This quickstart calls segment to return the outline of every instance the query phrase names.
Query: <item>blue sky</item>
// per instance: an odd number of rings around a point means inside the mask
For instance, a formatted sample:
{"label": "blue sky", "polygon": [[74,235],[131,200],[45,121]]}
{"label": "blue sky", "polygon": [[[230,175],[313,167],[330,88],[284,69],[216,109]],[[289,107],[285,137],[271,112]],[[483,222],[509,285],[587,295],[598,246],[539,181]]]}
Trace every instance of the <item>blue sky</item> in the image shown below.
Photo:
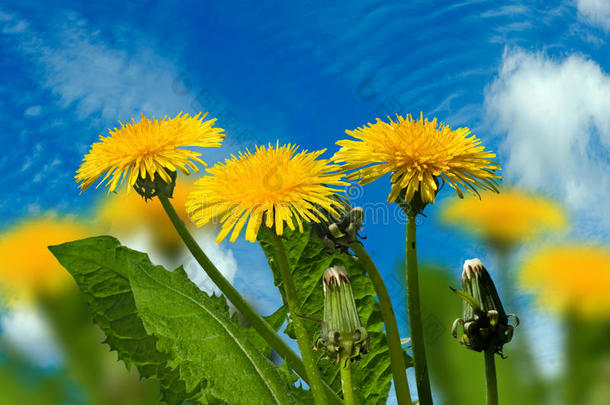
{"label": "blue sky", "polygon": [[[6,226],[28,215],[47,213],[86,215],[103,191],[79,194],[72,177],[89,145],[117,121],[145,115],[171,115],[209,110],[230,135],[224,147],[208,154],[207,162],[216,161],[241,148],[262,142],[295,142],[308,149],[328,148],[327,158],[338,148],[333,143],[345,136],[344,132],[391,113],[433,115],[453,127],[468,126],[495,152],[504,168],[505,182],[552,195],[567,205],[575,226],[569,237],[608,241],[610,222],[605,213],[610,192],[610,178],[606,174],[610,157],[610,3],[606,0],[542,1],[487,1],[335,2],[332,6],[316,2],[101,2],[96,4],[72,2],[5,2],[0,8],[0,145],[3,152],[0,158],[0,226]],[[464,259],[485,255],[485,250],[438,223],[438,207],[430,207],[420,229],[420,257],[458,270]],[[390,222],[366,227],[366,245],[386,275],[390,274],[404,247],[404,225],[390,216]],[[269,309],[275,301],[265,289],[269,279],[262,273],[254,288],[237,269],[235,282]],[[383,203],[390,188],[386,178],[356,191],[356,204]],[[264,267],[261,253],[243,241],[223,247],[233,250],[237,261],[248,256]],[[448,188],[442,198],[453,195]]]}

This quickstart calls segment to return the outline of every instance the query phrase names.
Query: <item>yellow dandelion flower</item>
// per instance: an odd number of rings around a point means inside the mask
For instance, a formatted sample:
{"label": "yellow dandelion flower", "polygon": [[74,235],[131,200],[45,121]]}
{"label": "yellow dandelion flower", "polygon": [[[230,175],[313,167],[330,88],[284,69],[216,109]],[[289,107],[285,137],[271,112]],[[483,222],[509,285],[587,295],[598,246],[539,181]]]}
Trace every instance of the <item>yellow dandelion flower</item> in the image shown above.
{"label": "yellow dandelion flower", "polygon": [[[136,233],[141,230],[148,229],[159,247],[175,250],[182,246],[182,241],[174,228],[161,203],[158,199],[146,201],[135,193],[126,193],[116,194],[112,193],[104,196],[97,208],[96,217],[101,226],[113,234],[123,235]],[[186,225],[190,224],[185,208],[187,197],[193,186],[191,182],[178,181],[174,190],[172,200],[179,216]]]}
{"label": "yellow dandelion flower", "polygon": [[247,151],[215,165],[206,171],[212,175],[203,177],[195,183],[194,190],[188,197],[187,212],[198,227],[218,219],[222,224],[221,231],[217,238],[218,242],[222,241],[232,229],[231,242],[235,241],[247,221],[246,239],[254,243],[263,220],[268,228],[274,228],[277,235],[282,235],[285,221],[290,229],[295,229],[294,220],[302,233],[302,220],[317,222],[326,219],[318,208],[328,210],[331,214],[335,214],[333,196],[342,190],[330,187],[349,185],[342,180],[343,175],[337,172],[338,166],[330,163],[329,159],[317,159],[325,150],[310,152],[306,150],[297,153],[298,146],[289,144],[280,147],[278,142],[275,147],[257,146],[254,154]]}
{"label": "yellow dandelion flower", "polygon": [[520,276],[521,283],[525,288],[538,293],[538,301],[540,305],[562,314],[572,314],[585,317],[610,317],[610,250],[606,248],[581,244],[558,246],[541,250],[525,261]]}
{"label": "yellow dandelion flower", "polygon": [[139,177],[153,179],[156,173],[164,182],[171,183],[170,173],[179,170],[189,175],[189,167],[198,172],[195,162],[207,165],[200,157],[201,153],[186,149],[188,147],[219,147],[225,136],[220,128],[213,127],[216,119],[204,121],[205,114],[192,117],[181,113],[172,119],[149,119],[143,116],[141,121],[124,124],[120,123],[121,127],[109,131],[110,136],[100,136],[100,141],[93,144],[76,174],[75,178],[82,192],[106,173],[99,185],[106,182],[112,192],[125,179],[128,186],[133,186]]}
{"label": "yellow dandelion flower", "polygon": [[367,184],[392,171],[391,181],[392,187],[388,199],[390,203],[396,201],[402,191],[406,189],[404,201],[409,203],[419,189],[423,203],[434,203],[438,187],[437,178],[442,178],[455,189],[458,195],[462,196],[461,188],[477,193],[477,188],[497,191],[497,180],[501,176],[494,171],[500,170],[500,166],[490,159],[495,157],[494,153],[486,151],[480,140],[470,133],[469,129],[464,127],[454,130],[434,119],[430,121],[421,115],[417,122],[409,115],[404,118],[397,114],[397,123],[391,120],[387,123],[378,118],[376,123],[353,130],[346,130],[346,133],[356,139],[341,140],[336,143],[342,148],[333,157],[333,161],[344,162],[342,170],[347,171],[358,170],[346,176],[348,180],[359,179],[361,184]]}
{"label": "yellow dandelion flower", "polygon": [[71,282],[71,277],[56,260],[46,247],[82,238],[88,236],[88,229],[68,219],[35,218],[26,220],[7,230],[0,236],[0,256],[2,260],[0,266],[0,284],[5,292],[13,299],[30,299],[43,292],[49,293],[60,290]]}
{"label": "yellow dandelion flower", "polygon": [[567,224],[566,216],[560,205],[542,196],[526,193],[515,189],[503,190],[500,194],[486,193],[482,199],[474,197],[452,200],[443,208],[442,217],[445,222],[459,227],[494,244],[502,246],[508,246],[537,236],[546,231],[560,231],[566,228]]}

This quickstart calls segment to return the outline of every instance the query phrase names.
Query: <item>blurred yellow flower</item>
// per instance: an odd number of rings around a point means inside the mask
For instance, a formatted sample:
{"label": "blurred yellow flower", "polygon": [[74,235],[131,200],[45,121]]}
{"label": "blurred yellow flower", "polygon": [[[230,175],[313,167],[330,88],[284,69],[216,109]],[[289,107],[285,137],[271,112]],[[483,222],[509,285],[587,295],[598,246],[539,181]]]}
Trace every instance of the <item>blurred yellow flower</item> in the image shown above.
{"label": "blurred yellow flower", "polygon": [[179,170],[189,175],[189,167],[198,172],[195,162],[207,165],[200,157],[201,153],[185,149],[189,147],[220,147],[222,141],[225,137],[221,128],[213,128],[216,119],[204,121],[205,114],[191,117],[187,114],[178,114],[174,119],[149,119],[143,116],[141,121],[137,123],[132,118],[132,123],[121,124],[121,128],[115,128],[109,131],[110,136],[100,136],[100,141],[92,144],[90,151],[85,156],[82,163],[75,176],[76,182],[80,182],[81,191],[86,189],[105,173],[106,174],[98,186],[107,181],[110,191],[114,191],[123,180],[127,180],[128,186],[133,186],[139,177],[153,179],[157,173],[167,184],[171,182],[170,173]]}
{"label": "blurred yellow flower", "polygon": [[[182,242],[171,222],[164,210],[160,201],[156,198],[146,201],[136,193],[127,193],[115,194],[108,194],[102,199],[97,211],[97,218],[101,226],[107,229],[111,234],[123,235],[134,234],[144,230],[149,230],[158,248],[166,249],[174,252],[178,247],[182,246]],[[187,226],[190,224],[185,208],[187,197],[193,186],[191,182],[177,181],[174,189],[172,201],[177,213]]]}
{"label": "blurred yellow flower", "polygon": [[357,140],[341,140],[336,143],[342,148],[333,157],[334,161],[345,162],[341,169],[345,171],[357,170],[346,177],[350,180],[359,179],[361,184],[367,184],[392,171],[391,181],[392,187],[387,202],[394,202],[405,189],[405,203],[411,202],[415,193],[419,190],[424,203],[434,203],[438,187],[437,178],[441,177],[454,188],[461,198],[462,188],[476,193],[478,188],[497,191],[497,180],[502,177],[495,172],[501,167],[490,159],[495,157],[494,153],[485,150],[480,141],[465,127],[454,130],[434,119],[430,121],[421,115],[417,122],[409,114],[406,119],[397,114],[397,122],[391,121],[387,123],[379,119],[373,124],[345,132]]}
{"label": "blurred yellow flower", "polygon": [[266,227],[274,229],[279,236],[283,234],[284,221],[290,229],[295,229],[294,220],[302,233],[302,220],[317,222],[326,219],[318,208],[326,209],[332,214],[337,214],[333,207],[337,203],[333,198],[340,190],[329,187],[349,185],[342,180],[343,175],[336,172],[339,168],[326,159],[317,159],[325,150],[313,152],[302,151],[296,154],[298,146],[289,144],[280,147],[278,142],[275,147],[256,146],[256,153],[241,153],[207,170],[212,176],[204,176],[195,183],[194,190],[188,197],[187,213],[199,227],[218,218],[222,224],[222,228],[216,242],[222,241],[232,229],[231,242],[235,241],[247,221],[246,239],[255,242],[264,214]]}
{"label": "blurred yellow flower", "polygon": [[524,263],[521,273],[521,284],[527,289],[534,291],[538,294],[538,301],[541,306],[563,314],[587,317],[610,317],[610,250],[603,247],[576,244],[551,247],[537,252]]}
{"label": "blurred yellow flower", "polygon": [[83,238],[89,236],[88,229],[74,221],[66,219],[40,218],[33,218],[24,221],[4,231],[0,237],[0,285],[11,300],[31,299],[41,293],[52,293],[60,290],[73,281],[69,273],[60,265],[47,248],[49,246]]}
{"label": "blurred yellow flower", "polygon": [[480,198],[473,197],[462,199],[454,199],[444,206],[442,213],[442,217],[445,222],[456,226],[463,230],[474,234],[496,245],[507,247],[519,242],[536,236],[546,231],[560,231],[566,228],[567,224],[566,215],[560,206],[551,200],[539,195],[530,194],[517,190],[502,190],[500,194],[486,193]]}

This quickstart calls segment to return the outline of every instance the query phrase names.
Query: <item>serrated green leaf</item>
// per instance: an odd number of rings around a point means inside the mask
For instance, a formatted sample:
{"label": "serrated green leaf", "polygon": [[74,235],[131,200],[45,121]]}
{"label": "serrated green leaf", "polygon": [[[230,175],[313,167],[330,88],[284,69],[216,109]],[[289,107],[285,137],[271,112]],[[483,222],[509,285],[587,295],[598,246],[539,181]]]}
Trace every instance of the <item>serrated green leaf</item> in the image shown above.
{"label": "serrated green leaf", "polygon": [[[254,344],[256,348],[268,358],[271,359],[273,350],[271,346],[267,342],[253,327],[249,327],[244,319],[240,317],[237,312],[232,315],[232,320],[235,324],[240,326],[250,341]],[[271,315],[263,317],[268,324],[277,332],[285,321],[289,309],[285,306],[282,306]]]}
{"label": "serrated green leaf", "polygon": [[[323,319],[323,301],[322,278],[324,271],[330,266],[341,265],[346,268],[351,280],[356,303],[362,323],[369,333],[371,338],[369,352],[362,359],[354,372],[356,395],[365,398],[367,404],[385,404],[387,399],[392,377],[389,353],[380,308],[375,298],[375,290],[363,267],[357,259],[349,255],[338,253],[327,253],[321,240],[312,234],[310,227],[306,225],[303,233],[286,230],[283,239],[294,280],[297,287],[299,300],[301,304],[300,313],[313,318]],[[279,272],[270,232],[264,225],[259,232],[258,238],[273,272],[276,286],[280,283]],[[339,368],[328,360],[322,360],[323,354],[317,351],[316,358],[324,378],[338,393],[341,388]],[[311,336],[319,336],[320,324],[313,322],[305,322]],[[285,332],[294,339],[290,323]],[[407,356],[407,364],[411,364],[410,360]]]}
{"label": "serrated green leaf", "polygon": [[169,355],[156,350],[156,338],[147,333],[137,312],[128,277],[129,269],[137,265],[152,266],[146,254],[123,247],[117,239],[109,236],[99,236],[48,247],[49,249],[74,278],[82,291],[92,314],[94,322],[104,331],[107,337],[105,342],[117,353],[120,360],[124,361],[128,368],[135,366],[143,377],[159,380],[162,393],[162,399],[169,404],[180,404],[186,400],[190,400],[198,389],[194,388],[188,393],[185,384],[179,377],[179,370],[168,368]]}
{"label": "serrated green leaf", "polygon": [[171,367],[179,369],[181,378],[186,384],[188,390],[195,390],[202,378],[208,381],[205,391],[219,399],[235,405],[268,404],[296,404],[296,399],[291,395],[289,385],[281,376],[276,365],[259,352],[242,331],[231,320],[227,311],[221,311],[214,299],[208,296],[189,280],[182,268],[169,272],[159,266],[152,266],[138,263],[130,268],[130,281],[139,314],[147,331],[158,338],[157,347],[161,352],[173,354],[169,363]]}
{"label": "serrated green leaf", "polygon": [[[300,378],[285,361],[278,368],[282,377],[290,386],[290,391],[295,398],[297,398],[298,402],[304,404],[313,404],[313,397],[311,391],[295,384]],[[232,321],[243,328],[242,331],[246,334],[248,338],[263,355],[269,359],[273,359],[273,349],[255,329],[251,327],[246,327],[244,320],[235,313],[232,318]],[[286,320],[288,313],[288,307],[284,304],[272,314],[264,318],[277,333]]]}

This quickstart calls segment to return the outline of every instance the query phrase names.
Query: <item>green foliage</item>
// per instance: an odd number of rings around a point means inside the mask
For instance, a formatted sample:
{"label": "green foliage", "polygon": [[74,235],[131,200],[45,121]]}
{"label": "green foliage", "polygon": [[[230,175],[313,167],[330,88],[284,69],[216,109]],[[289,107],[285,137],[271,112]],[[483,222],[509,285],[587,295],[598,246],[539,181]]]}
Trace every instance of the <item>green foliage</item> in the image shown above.
{"label": "green foliage", "polygon": [[173,353],[173,358],[168,365],[180,369],[180,376],[186,383],[188,391],[197,389],[199,382],[204,377],[209,383],[205,390],[216,398],[235,404],[251,405],[254,401],[266,404],[287,404],[296,402],[290,397],[288,386],[282,381],[275,365],[261,354],[245,337],[229,318],[226,306],[218,303],[218,299],[211,298],[201,291],[188,278],[182,267],[170,273],[159,266],[140,266],[130,269],[130,279],[139,314],[147,331],[158,338],[157,346],[162,352]]}
{"label": "green foliage", "polygon": [[90,315],[81,294],[75,286],[64,290],[58,294],[38,296],[36,302],[61,354],[61,368],[50,371],[35,364],[7,339],[0,334],[0,403],[37,405],[52,404],[78,404],[149,405],[158,403],[158,384],[151,380],[142,381],[136,371],[128,372],[123,365],[116,361],[116,354],[108,351],[100,342],[103,337],[102,331],[92,324]]}
{"label": "green foliage", "polygon": [[[300,315],[319,319],[323,317],[323,301],[322,278],[324,271],[332,265],[341,265],[346,268],[351,280],[354,296],[362,323],[371,336],[369,352],[363,356],[361,362],[354,371],[354,385],[357,395],[363,399],[362,403],[373,404],[382,404],[386,402],[392,378],[389,353],[383,326],[383,322],[379,306],[375,298],[374,288],[358,260],[350,255],[338,253],[328,253],[324,248],[322,241],[311,232],[311,228],[306,225],[303,233],[286,230],[283,240],[301,305]],[[270,231],[264,225],[260,231],[258,237],[274,275],[276,286],[280,283],[275,251],[272,242]],[[325,380],[338,392],[340,388],[340,377],[339,368],[330,361],[322,359],[323,353],[317,352],[316,358]],[[320,332],[321,324],[314,322],[306,322],[310,335],[317,337]],[[294,338],[290,322],[285,332]],[[407,359],[407,365],[412,363]]]}
{"label": "green foliage", "polygon": [[104,338],[102,331],[93,324],[85,300],[75,284],[72,288],[63,290],[61,294],[38,296],[38,302],[40,307],[51,331],[62,354],[62,363],[71,382],[76,383],[91,404],[105,404],[122,405],[151,404],[158,403],[159,391],[158,384],[153,380],[147,380],[141,381],[136,370],[128,371],[123,365],[116,361],[116,354],[108,351],[107,347],[99,344]]}
{"label": "green foliage", "polygon": [[[258,332],[254,328],[245,326],[243,322],[236,311],[233,315],[232,319],[235,324],[243,327],[243,331],[247,336],[250,341],[254,344],[256,348],[268,358],[272,359],[272,348]],[[263,317],[276,332],[280,329],[286,318],[288,311],[287,307],[284,306],[269,316]]]}
{"label": "green foliage", "polygon": [[258,350],[235,321],[230,319],[226,302],[222,297],[208,297],[192,283],[181,268],[171,272],[151,264],[146,255],[124,247],[113,237],[101,236],[50,247],[52,252],[74,277],[85,296],[95,321],[105,332],[110,346],[128,366],[135,365],[142,376],[159,380],[164,400],[170,404],[179,404],[186,400],[203,404],[228,402],[232,404],[273,403],[296,403],[290,392],[290,385],[281,371]]}
{"label": "green foliage", "polygon": [[67,394],[66,389],[67,381],[63,376],[41,371],[33,365],[16,350],[0,335],[0,352],[2,356],[0,363],[0,404],[52,405],[69,402],[70,399]]}
{"label": "green foliage", "polygon": [[119,359],[125,362],[129,369],[134,364],[143,377],[154,378],[160,382],[163,399],[169,404],[179,404],[192,397],[192,393],[187,393],[184,382],[179,379],[179,370],[173,370],[168,367],[169,355],[156,349],[156,338],[147,333],[138,315],[134,298],[129,281],[129,269],[140,263],[151,265],[147,255],[121,246],[117,239],[107,236],[101,236],[62,244],[49,248],[59,261],[72,275],[83,292],[95,323],[106,333],[106,342],[112,350],[117,351]]}
{"label": "green foliage", "polygon": [[608,344],[610,333],[610,324],[601,322],[597,319],[580,319],[566,314],[563,319],[566,328],[564,348],[564,354],[566,363],[561,385],[558,389],[565,399],[565,404],[578,404],[583,403],[595,405],[600,404],[607,404],[610,397],[610,388],[608,382],[608,364],[610,364],[610,348]]}

